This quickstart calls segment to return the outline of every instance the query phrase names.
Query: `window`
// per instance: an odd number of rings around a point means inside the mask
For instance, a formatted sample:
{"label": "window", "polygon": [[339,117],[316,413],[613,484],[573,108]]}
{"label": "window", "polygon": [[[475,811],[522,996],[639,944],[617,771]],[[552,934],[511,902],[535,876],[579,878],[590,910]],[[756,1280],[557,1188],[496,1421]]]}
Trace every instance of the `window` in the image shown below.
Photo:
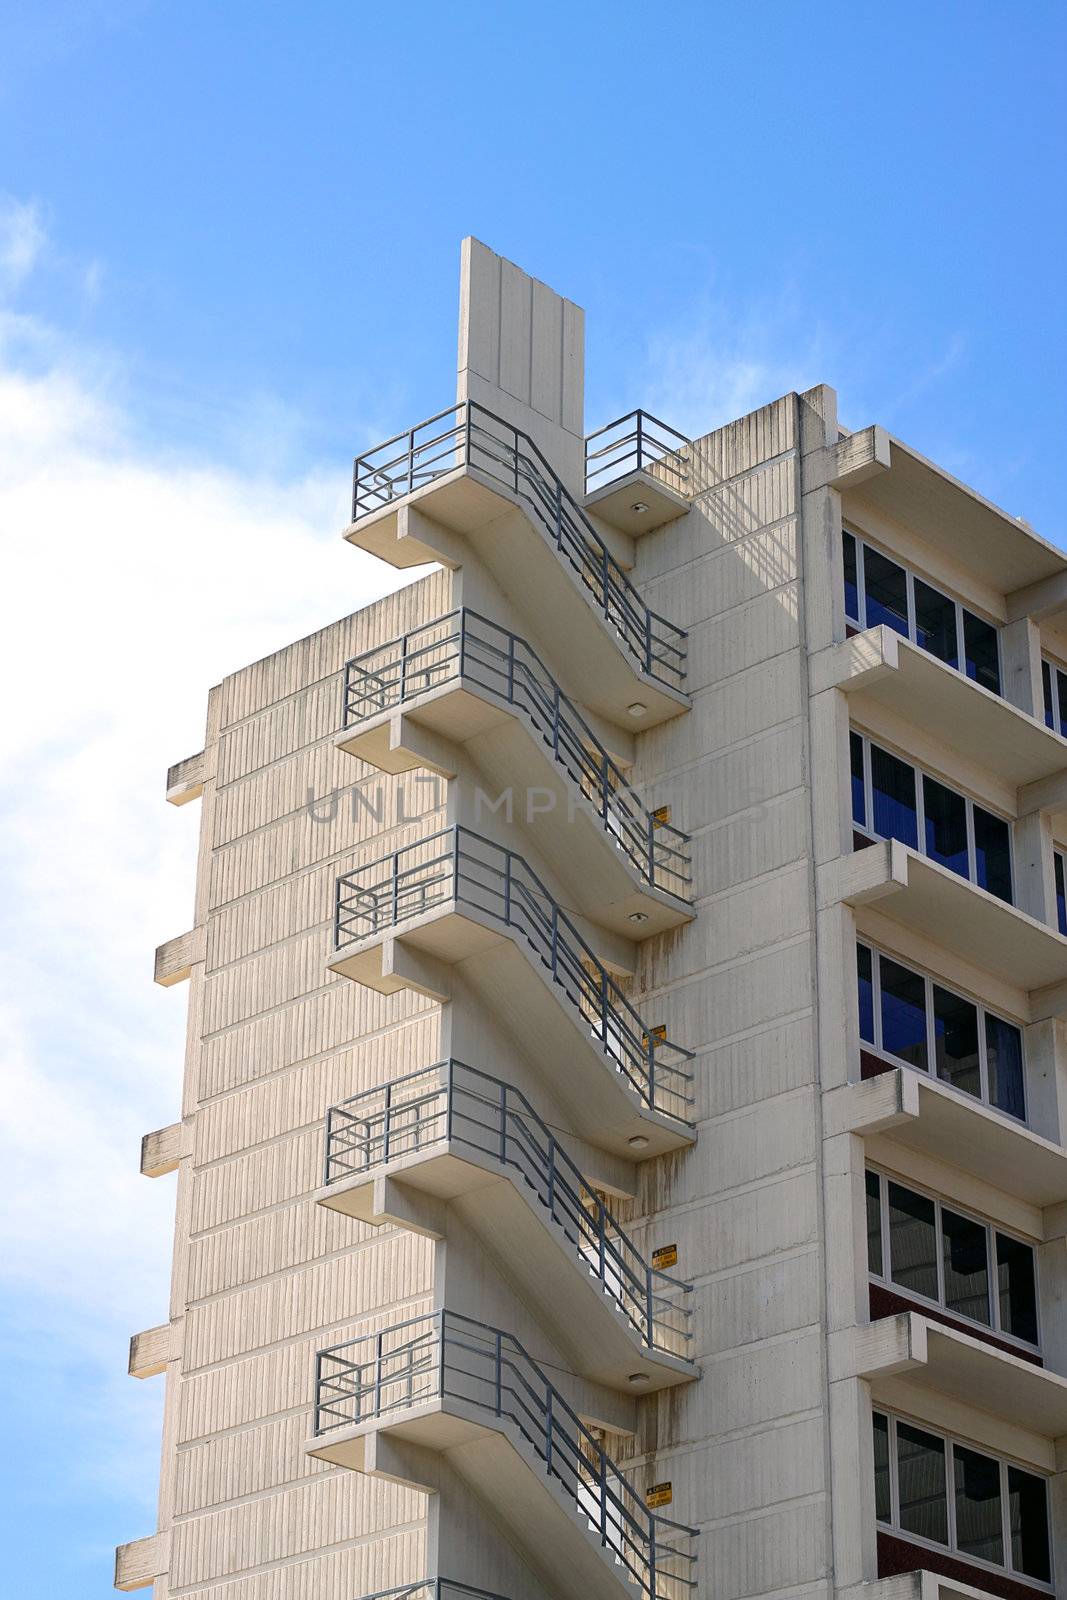
{"label": "window", "polygon": [[1010,904],[1013,898],[1010,823],[856,732],[849,734],[853,822],[874,837],[897,839]]}
{"label": "window", "polygon": [[[998,628],[847,530],[843,531],[843,572],[846,619],[859,631],[884,623],[942,661],[994,693],[1001,694]],[[1067,710],[1067,683],[1063,707]],[[1050,691],[1046,689],[1046,708]]]}
{"label": "window", "polygon": [[1065,871],[1065,858],[1063,853],[1057,850],[1054,855],[1055,888],[1057,912],[1057,924],[1060,933],[1067,935],[1067,891],[1065,891],[1065,879],[1067,875]]}
{"label": "window", "polygon": [[1046,658],[1042,659],[1042,674],[1045,722],[1051,728],[1062,735],[1067,735],[1067,670]]}
{"label": "window", "polygon": [[1026,1118],[1022,1029],[968,998],[937,983],[931,977],[863,943],[857,941],[857,968],[860,1040],[871,1049],[922,1072],[931,1073],[949,1086],[1022,1121]]}
{"label": "window", "polygon": [[869,1273],[871,1278],[908,1295],[934,1303],[956,1317],[1033,1348],[1038,1348],[1036,1256],[1032,1246],[987,1222],[871,1168],[865,1174]]}
{"label": "window", "polygon": [[878,1522],[904,1536],[951,1550],[964,1559],[1042,1584],[1052,1583],[1047,1480],[991,1454],[882,1411],[873,1412],[875,1514]]}

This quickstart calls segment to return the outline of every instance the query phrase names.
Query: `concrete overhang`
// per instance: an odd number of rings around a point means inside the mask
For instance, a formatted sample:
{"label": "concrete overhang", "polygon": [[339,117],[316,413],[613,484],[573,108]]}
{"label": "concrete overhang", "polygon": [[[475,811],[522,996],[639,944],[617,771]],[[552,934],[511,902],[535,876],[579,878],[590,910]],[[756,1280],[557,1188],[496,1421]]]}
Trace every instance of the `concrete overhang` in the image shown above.
{"label": "concrete overhang", "polygon": [[[946,1577],[928,1570],[916,1570],[855,1585],[836,1592],[840,1600],[990,1600],[991,1591],[986,1588],[976,1588],[957,1579]],[[921,1559],[922,1551],[916,1546],[916,1559]]]}
{"label": "concrete overhang", "polygon": [[845,488],[861,504],[868,504],[880,514],[914,530],[924,541],[943,550],[948,557],[967,566],[978,579],[1006,596],[1067,572],[1067,557],[1032,529],[893,436],[889,436],[889,466]]}
{"label": "concrete overhang", "polygon": [[554,1476],[547,1475],[544,1462],[507,1416],[496,1420],[483,1408],[472,1406],[455,1394],[396,1410],[390,1419],[336,1428],[309,1440],[304,1449],[314,1458],[431,1494],[437,1487],[436,1456],[443,1456],[487,1509],[554,1594],[581,1596],[583,1600],[641,1600],[642,1592]]}
{"label": "concrete overhang", "polygon": [[914,1312],[905,1312],[831,1337],[831,1365],[834,1377],[858,1377],[870,1381],[875,1402],[892,1403],[879,1394],[879,1380],[902,1377],[968,1405],[975,1405],[1014,1426],[1053,1442],[1067,1435],[1067,1379],[973,1337],[930,1320]]}
{"label": "concrete overhang", "polygon": [[[530,624],[529,635],[544,644],[553,659],[567,662],[569,679],[583,685],[583,699],[596,712],[637,732],[689,710],[689,695],[649,675],[626,648],[621,637],[599,608],[596,595],[549,541],[519,498],[472,466],[460,466],[376,513],[361,518],[345,530],[345,539],[400,568],[436,563],[452,568],[462,566],[472,548]],[[644,706],[640,716],[629,712],[630,705]]]}
{"label": "concrete overhang", "polygon": [[[335,740],[337,747],[380,769],[395,774],[422,768],[448,778],[456,775],[456,744],[464,745],[486,779],[486,793],[512,795],[515,817],[566,886],[582,915],[630,940],[636,936],[630,917],[643,916],[639,936],[643,939],[691,921],[695,912],[679,894],[648,883],[621,844],[624,822],[609,815],[607,820],[554,759],[549,743],[525,716],[466,679],[457,678],[405,703],[404,709],[385,712],[340,733]],[[485,821],[477,814],[461,819],[477,830]]]}
{"label": "concrete overhang", "polygon": [[[691,509],[691,501],[645,470],[632,472],[591,492],[583,502],[585,509],[625,534],[634,537],[653,531],[685,515]],[[635,510],[635,506],[644,506],[644,511]]]}
{"label": "concrete overhang", "polygon": [[682,1357],[648,1347],[624,1311],[557,1222],[515,1172],[461,1142],[443,1138],[430,1147],[358,1175],[323,1186],[313,1196],[318,1204],[375,1226],[392,1225],[439,1238],[444,1236],[443,1208],[449,1204],[507,1272],[566,1355],[572,1370],[600,1383],[633,1394],[632,1374],[647,1374],[642,1393],[692,1381],[700,1375],[694,1364]]}
{"label": "concrete overhang", "polygon": [[846,694],[859,713],[868,702],[922,726],[923,733],[1016,788],[1067,774],[1067,741],[1046,726],[882,624],[817,654],[811,662],[811,692],[837,688]]}
{"label": "concrete overhang", "polygon": [[1058,1014],[1067,1001],[1060,987],[1067,983],[1067,937],[897,841],[883,841],[838,858],[819,869],[819,902],[824,907],[840,901],[855,907],[876,902],[879,912],[952,951],[958,956],[1024,990],[1046,992],[1033,995],[1037,1013]]}
{"label": "concrete overhang", "polygon": [[450,968],[461,965],[466,982],[491,1009],[545,1079],[575,1134],[594,1145],[633,1160],[630,1138],[645,1139],[641,1159],[689,1146],[696,1139],[693,1127],[679,1117],[647,1108],[621,1068],[618,1059],[599,1039],[586,1018],[533,951],[507,927],[469,905],[447,900],[422,917],[403,922],[399,931],[330,951],[328,969],[388,995],[409,988],[444,1003],[451,995]]}
{"label": "concrete overhang", "polygon": [[980,1103],[912,1069],[899,1067],[875,1078],[830,1090],[825,1099],[826,1134],[888,1135],[892,1140],[952,1166],[1035,1207],[1042,1209],[1067,1203],[1067,1150]]}

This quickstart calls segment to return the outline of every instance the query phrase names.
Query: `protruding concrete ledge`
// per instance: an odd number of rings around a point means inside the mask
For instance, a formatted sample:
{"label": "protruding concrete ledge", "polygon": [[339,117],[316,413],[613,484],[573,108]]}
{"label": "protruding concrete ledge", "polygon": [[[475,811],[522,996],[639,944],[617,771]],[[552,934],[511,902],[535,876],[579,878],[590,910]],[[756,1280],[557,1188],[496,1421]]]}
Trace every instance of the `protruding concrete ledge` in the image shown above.
{"label": "protruding concrete ledge", "polygon": [[883,841],[826,863],[817,871],[817,893],[820,909],[842,902],[856,907],[877,901],[881,912],[982,968],[1027,991],[1048,990],[1044,1015],[1056,1015],[1067,1000],[1067,937],[897,841]]}
{"label": "protruding concrete ledge", "polygon": [[179,807],[202,796],[205,781],[214,776],[213,766],[209,764],[209,751],[202,750],[168,768],[166,784],[166,801]]}
{"label": "protruding concrete ledge", "polygon": [[[691,500],[644,470],[632,472],[593,491],[583,502],[585,509],[606,522],[612,527],[632,537],[653,531],[686,514],[691,508]],[[639,512],[634,510],[634,505],[642,505],[646,510]]]}
{"label": "protruding concrete ledge", "polygon": [[169,1552],[170,1538],[168,1532],[159,1532],[154,1535],[116,1547],[114,1587],[125,1592],[151,1586],[156,1579],[166,1574],[169,1567]]}
{"label": "protruding concrete ledge", "polygon": [[144,1135],[141,1142],[140,1171],[143,1176],[154,1178],[166,1175],[176,1169],[183,1153],[183,1123],[177,1122]]}
{"label": "protruding concrete ledge", "polygon": [[162,944],[155,950],[154,981],[162,986],[170,986],[189,979],[193,965],[204,960],[206,951],[206,930],[202,925]]}
{"label": "protruding concrete ledge", "polygon": [[947,1578],[926,1570],[911,1572],[857,1585],[838,1591],[838,1600],[990,1600],[989,1591],[972,1587],[957,1580]]}
{"label": "protruding concrete ledge", "polygon": [[183,1324],[179,1322],[165,1324],[134,1334],[130,1341],[128,1368],[129,1375],[141,1379],[158,1375],[166,1369],[167,1364],[181,1354]]}
{"label": "protruding concrete ledge", "polygon": [[[1059,787],[1067,777],[1067,742],[1038,721],[882,624],[818,653],[811,662],[811,691],[837,688],[855,699],[860,709],[865,701],[921,726],[926,734],[1015,787],[1021,785],[1020,814],[1037,809],[1059,809],[1064,799]],[[1053,788],[1036,790],[1027,786],[1051,783]]]}
{"label": "protruding concrete ledge", "polygon": [[843,491],[852,488],[889,469],[891,462],[890,438],[885,429],[875,424],[847,436],[833,445],[811,453],[804,458],[804,492],[828,486]]}
{"label": "protruding concrete ledge", "polygon": [[854,1133],[866,1137],[888,1132],[893,1140],[937,1159],[949,1159],[955,1167],[1038,1208],[1067,1205],[1067,1150],[1008,1118],[916,1071],[901,1066],[877,1077],[830,1091],[824,1100],[826,1134]]}
{"label": "protruding concrete ledge", "polygon": [[[863,505],[915,531],[955,562],[965,550],[967,567],[976,579],[1012,599],[1067,571],[1067,560],[1062,552],[1036,534],[1028,525],[989,501],[893,436],[885,435],[889,450],[889,468],[862,480],[855,477],[842,488],[855,490],[857,510]],[[1035,614],[1022,603],[1008,617]]]}
{"label": "protruding concrete ledge", "polygon": [[1005,597],[1008,621],[1014,621],[1024,617],[1038,623],[1049,620],[1067,610],[1067,566],[1050,576],[1013,591]]}
{"label": "protruding concrete ledge", "polygon": [[831,1335],[829,1344],[831,1380],[862,1377],[877,1387],[878,1379],[906,1375],[911,1383],[926,1386],[965,1404],[974,1404],[1013,1425],[1052,1441],[1067,1435],[1067,1379],[972,1337],[909,1311],[866,1325]]}

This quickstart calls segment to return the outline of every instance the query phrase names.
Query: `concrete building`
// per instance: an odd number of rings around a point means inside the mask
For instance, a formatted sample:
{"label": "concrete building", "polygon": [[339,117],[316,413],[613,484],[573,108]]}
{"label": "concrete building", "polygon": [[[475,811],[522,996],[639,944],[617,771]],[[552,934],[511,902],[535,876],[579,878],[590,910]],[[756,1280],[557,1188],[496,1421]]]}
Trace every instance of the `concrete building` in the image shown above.
{"label": "concrete building", "polygon": [[457,404],[357,460],[349,541],[399,567],[436,565],[406,589],[234,674],[209,694],[205,749],[171,771],[167,799],[203,805],[193,927],[157,952],[157,981],[189,980],[188,1042],[180,1116],[144,1141],[142,1170],[178,1176],[171,1320],[131,1341],[131,1372],[167,1378],[158,1531],[118,1550],[117,1587],[155,1586],[157,1600],[349,1600],[390,1591],[421,1600],[667,1600],[797,1596],[916,1600],[1067,1593],[1067,558],[877,425],[845,431],[829,387],[791,395],[693,441],[639,412],[585,438],[582,311],[471,239],[463,247]]}

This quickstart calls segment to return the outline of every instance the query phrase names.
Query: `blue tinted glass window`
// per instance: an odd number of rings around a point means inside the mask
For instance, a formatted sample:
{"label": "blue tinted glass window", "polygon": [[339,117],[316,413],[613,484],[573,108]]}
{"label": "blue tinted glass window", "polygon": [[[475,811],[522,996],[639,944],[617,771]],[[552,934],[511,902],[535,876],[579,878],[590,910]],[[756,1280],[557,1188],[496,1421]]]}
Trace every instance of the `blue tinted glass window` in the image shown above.
{"label": "blue tinted glass window", "polygon": [[866,826],[864,774],[864,751],[862,738],[855,733],[850,733],[851,788],[852,800],[852,815],[854,823],[861,827]]}
{"label": "blue tinted glass window", "polygon": [[1000,681],[997,628],[964,609],[963,614],[963,625],[967,676],[995,693],[1000,694]]}
{"label": "blue tinted glass window", "polygon": [[911,766],[877,746],[871,745],[872,817],[873,830],[883,838],[895,838],[914,848],[918,848],[918,822],[916,804],[915,772]]}
{"label": "blue tinted glass window", "polygon": [[1033,1250],[1021,1241],[999,1233],[996,1237],[996,1266],[1001,1328],[1014,1336],[1036,1345],[1038,1341],[1037,1300]]}
{"label": "blue tinted glass window", "polygon": [[869,948],[857,944],[857,966],[859,1009],[859,1028],[861,1040],[874,1044],[874,998],[872,968],[872,954]]}
{"label": "blue tinted glass window", "polygon": [[1040,1581],[1049,1582],[1051,1577],[1047,1492],[1044,1480],[1017,1467],[1008,1466],[1009,1525],[1012,1545],[1012,1565],[1015,1570]]}
{"label": "blue tinted glass window", "polygon": [[925,849],[929,857],[965,877],[969,877],[969,867],[966,816],[966,805],[963,797],[927,776],[923,777],[923,789],[925,824]]}
{"label": "blue tinted glass window", "polygon": [[1067,936],[1067,889],[1065,883],[1064,856],[1060,853],[1055,851],[1054,856],[1055,886],[1057,909],[1057,922],[1059,931]]}
{"label": "blue tinted glass window", "polygon": [[1056,728],[1056,717],[1053,698],[1052,677],[1052,669],[1047,661],[1042,661],[1042,678],[1045,721],[1050,728]]}
{"label": "blue tinted glass window", "polygon": [[987,1230],[981,1223],[942,1207],[941,1216],[945,1308],[956,1314],[987,1326],[991,1323],[989,1262]]}
{"label": "blue tinted glass window", "polygon": [[897,1455],[899,1494],[899,1524],[902,1530],[943,1545],[948,1541],[945,1445],[944,1440],[900,1421],[897,1425]]}
{"label": "blue tinted glass window", "polygon": [[955,668],[959,666],[957,634],[957,605],[938,591],[920,580],[914,579],[914,592],[916,643],[939,659]]}
{"label": "blue tinted glass window", "polygon": [[953,1448],[953,1467],[956,1519],[956,1546],[961,1554],[999,1565],[1004,1563],[1000,1464],[997,1460],[957,1444]]}
{"label": "blue tinted glass window", "polygon": [[1054,669],[1053,676],[1056,687],[1056,702],[1058,717],[1058,731],[1062,734],[1067,735],[1067,674],[1059,669]]}
{"label": "blue tinted glass window", "polygon": [[921,1070],[927,1070],[928,1063],[927,1048],[926,986],[923,977],[882,955],[880,962],[882,1048]]}
{"label": "blue tinted glass window", "polygon": [[935,985],[933,995],[936,1070],[938,1077],[957,1088],[977,1097],[981,1097],[981,1080],[977,1005]]}
{"label": "blue tinted glass window", "polygon": [[856,541],[853,535],[845,531],[843,537],[844,594],[846,617],[861,626],[858,582]]}
{"label": "blue tinted glass window", "polygon": [[868,628],[885,623],[903,635],[908,636],[907,580],[905,570],[868,546],[864,546],[864,583],[866,606],[866,624]]}
{"label": "blue tinted glass window", "polygon": [[887,1184],[887,1205],[891,1275],[893,1282],[905,1289],[933,1300],[938,1299],[937,1239],[934,1201],[893,1182]]}
{"label": "blue tinted glass window", "polygon": [[1000,1110],[1020,1119],[1025,1119],[1024,1073],[1021,1030],[1008,1022],[987,1013],[985,1017],[985,1025],[989,1102]]}
{"label": "blue tinted glass window", "polygon": [[881,1277],[883,1270],[883,1259],[880,1194],[881,1186],[878,1174],[868,1171],[865,1175],[868,1252],[869,1271],[876,1276]]}
{"label": "blue tinted glass window", "polygon": [[976,805],[973,809],[977,884],[1010,904],[1013,897],[1010,850],[1010,831],[1007,822]]}

